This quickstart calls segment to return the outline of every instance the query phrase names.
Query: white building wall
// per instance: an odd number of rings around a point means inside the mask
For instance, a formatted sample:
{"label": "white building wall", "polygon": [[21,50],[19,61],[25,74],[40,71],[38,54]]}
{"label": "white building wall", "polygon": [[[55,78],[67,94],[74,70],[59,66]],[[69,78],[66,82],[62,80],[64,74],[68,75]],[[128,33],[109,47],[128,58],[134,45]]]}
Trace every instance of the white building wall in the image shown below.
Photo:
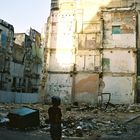
{"label": "white building wall", "polygon": [[71,102],[71,98],[72,86],[72,76],[71,78],[70,74],[58,74],[60,73],[56,74],[50,73],[49,75],[48,73],[48,78],[46,87],[47,89],[47,93],[48,97],[53,96],[53,95],[60,96],[62,100],[62,102],[69,103]]}
{"label": "white building wall", "polygon": [[135,11],[127,11],[123,10],[125,11],[117,11],[105,12],[103,13],[104,23],[104,43],[103,45],[104,49],[102,54],[103,58],[103,68],[104,76],[103,80],[105,81],[105,87],[103,91],[103,92],[107,92],[111,93],[111,102],[116,104],[120,104],[126,103],[124,104],[134,103],[135,98],[135,94],[136,74],[136,52],[135,54],[136,46],[136,15]]}
{"label": "white building wall", "polygon": [[112,49],[110,50],[104,50],[103,53],[103,64],[104,72],[124,73],[128,74],[126,73],[135,73],[136,69],[136,56],[134,52],[132,51],[134,50],[129,49],[131,50],[127,49],[129,50],[117,50]]}
{"label": "white building wall", "polygon": [[[99,89],[99,74],[102,73],[105,86],[103,92],[107,92],[111,93],[111,103],[133,103],[135,95],[134,88],[136,81],[136,56],[135,52],[136,48],[136,15],[135,11],[131,10],[124,9],[121,6],[118,10],[110,9],[113,11],[103,10],[102,12],[99,10],[101,6],[108,6],[111,1],[106,1],[102,2],[101,0],[97,1],[88,0],[82,0],[80,1],[76,1],[76,3],[72,3],[72,1],[61,1],[60,6],[58,11],[52,11],[50,16],[49,35],[49,43],[48,48],[49,56],[48,67],[47,94],[52,95],[58,95],[62,97],[62,100],[68,100],[72,99],[80,102],[97,103],[98,93]],[[66,81],[65,76],[70,78],[71,82],[67,85]],[[125,4],[118,0],[117,5]],[[67,58],[72,58],[68,60]]]}
{"label": "white building wall", "polygon": [[[133,76],[112,76],[108,75],[110,76],[104,76],[103,81],[104,79],[105,84],[105,88],[104,88],[103,92],[107,93],[111,93],[111,103],[118,104],[130,104],[134,103],[135,89],[134,80],[135,82],[135,77]],[[104,101],[107,101],[108,97],[106,97],[105,96]]]}

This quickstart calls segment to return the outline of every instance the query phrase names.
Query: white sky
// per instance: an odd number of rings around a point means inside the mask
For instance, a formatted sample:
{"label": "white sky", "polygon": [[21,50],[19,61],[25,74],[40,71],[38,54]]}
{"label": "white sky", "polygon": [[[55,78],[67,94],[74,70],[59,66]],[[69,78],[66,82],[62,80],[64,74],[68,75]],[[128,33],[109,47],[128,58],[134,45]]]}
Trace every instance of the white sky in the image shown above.
{"label": "white sky", "polygon": [[11,24],[14,26],[15,33],[18,33],[27,32],[30,27],[31,27],[38,31],[39,32],[41,32],[45,22],[47,22],[47,19],[50,13],[50,6],[51,0],[0,0],[0,19],[2,19]]}

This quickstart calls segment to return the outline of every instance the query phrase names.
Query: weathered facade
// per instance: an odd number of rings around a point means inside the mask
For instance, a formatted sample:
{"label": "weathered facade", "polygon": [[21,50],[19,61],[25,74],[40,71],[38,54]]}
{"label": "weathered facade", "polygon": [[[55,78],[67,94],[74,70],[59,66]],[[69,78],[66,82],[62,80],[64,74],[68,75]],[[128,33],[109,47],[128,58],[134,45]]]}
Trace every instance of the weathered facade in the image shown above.
{"label": "weathered facade", "polygon": [[62,97],[63,102],[71,102],[77,101],[81,102],[96,103],[98,102],[98,97],[100,81],[99,78],[101,74],[103,79],[105,85],[102,92],[111,93],[111,103],[121,104],[133,103],[139,99],[139,87],[138,83],[139,75],[139,52],[139,27],[138,29],[139,21],[139,1],[133,0],[109,0],[105,1],[81,0],[76,1],[74,0],[61,0],[57,1],[52,0],[51,11],[49,19],[48,17],[47,35],[47,39],[45,59],[46,63],[46,71],[45,75],[47,75],[46,90],[47,96],[57,95]]}
{"label": "weathered facade", "polygon": [[9,91],[18,92],[22,92],[24,91],[23,87],[24,81],[24,66],[23,62],[24,54],[24,47],[14,43],[14,45],[12,51],[12,60],[10,66],[10,74],[12,81],[11,90]]}
{"label": "weathered facade", "polygon": [[14,29],[13,25],[10,24],[5,21],[0,19],[0,90],[4,90],[8,91],[11,90],[12,79],[10,73],[10,65],[12,61],[12,51],[14,39]]}
{"label": "weathered facade", "polygon": [[36,31],[37,30],[31,29],[29,35],[28,35],[24,33],[15,33],[14,35],[14,27],[8,23],[2,20],[0,20],[0,57],[1,55],[0,64],[0,90],[4,92],[4,91],[13,92],[37,93],[39,93],[40,82],[42,69],[42,64],[43,48],[41,45],[41,34]]}
{"label": "weathered facade", "polygon": [[32,49],[32,62],[30,68],[31,66],[31,71],[32,75],[31,73],[32,85],[32,90],[35,92],[39,92],[40,84],[41,80],[40,82],[41,78],[42,70],[43,64],[42,66],[43,55],[44,49],[41,44],[41,34],[35,30],[34,29],[30,29],[30,36],[32,44],[31,43]]}
{"label": "weathered facade", "polygon": [[40,33],[39,33],[35,30],[34,29],[30,29],[30,33],[31,34],[27,35],[24,33],[19,33],[15,34],[15,41],[16,45],[18,44],[20,46],[24,49],[24,51],[20,56],[19,54],[18,58],[21,59],[23,67],[22,71],[18,71],[20,72],[20,76],[23,75],[20,83],[22,83],[21,86],[22,92],[39,92],[40,81],[42,69],[42,62],[43,48],[41,46],[41,37]]}

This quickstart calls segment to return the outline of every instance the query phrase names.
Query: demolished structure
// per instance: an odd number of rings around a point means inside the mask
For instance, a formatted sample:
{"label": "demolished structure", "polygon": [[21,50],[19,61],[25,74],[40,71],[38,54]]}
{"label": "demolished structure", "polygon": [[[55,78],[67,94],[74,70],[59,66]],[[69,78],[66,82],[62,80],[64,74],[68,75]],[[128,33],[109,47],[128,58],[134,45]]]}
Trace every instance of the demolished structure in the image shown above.
{"label": "demolished structure", "polygon": [[[26,95],[18,94],[16,93],[39,93],[40,83],[42,71],[42,58],[44,49],[41,45],[41,34],[35,30],[31,28],[28,36],[26,33],[14,33],[14,29],[13,25],[10,24],[3,20],[0,20],[0,57],[1,55],[0,64],[0,102],[18,102],[28,100],[29,103],[31,99],[28,99],[28,96],[31,98],[28,94],[27,98]],[[39,95],[35,95],[35,98],[38,98]],[[35,102],[37,101],[32,101]]]}
{"label": "demolished structure", "polygon": [[[40,82],[42,69],[42,62],[43,48],[41,46],[41,34],[36,31],[37,30],[31,29],[30,28],[30,32],[29,35],[28,35],[24,33],[16,33],[15,36],[15,44],[20,46],[24,49],[24,53],[19,55],[19,57],[22,61],[22,65],[23,63],[24,67],[22,71],[23,72],[22,85],[21,83],[22,92],[27,92],[31,93],[33,92],[38,93],[39,91]],[[21,72],[20,70],[19,72]],[[21,73],[20,74],[21,76]]]}
{"label": "demolished structure", "polygon": [[0,89],[5,90],[10,90],[11,88],[12,81],[10,73],[10,64],[12,60],[12,51],[14,40],[14,29],[13,25],[10,24],[5,21],[0,19]]}
{"label": "demolished structure", "polygon": [[[111,93],[111,102],[117,104],[129,104],[139,101],[140,96],[139,91],[139,76],[140,72],[139,61],[139,13],[140,6],[139,1],[133,0],[110,0],[104,1],[100,0],[96,1],[92,0],[51,0],[51,10],[49,18],[48,17],[46,40],[44,74],[47,81],[44,90],[46,91],[47,97],[57,95],[61,97],[63,101],[67,103],[76,101],[81,102],[93,103],[94,104],[98,102],[100,79],[99,80],[100,74],[104,83],[102,89],[102,93]],[[108,98],[106,95],[104,99]]]}

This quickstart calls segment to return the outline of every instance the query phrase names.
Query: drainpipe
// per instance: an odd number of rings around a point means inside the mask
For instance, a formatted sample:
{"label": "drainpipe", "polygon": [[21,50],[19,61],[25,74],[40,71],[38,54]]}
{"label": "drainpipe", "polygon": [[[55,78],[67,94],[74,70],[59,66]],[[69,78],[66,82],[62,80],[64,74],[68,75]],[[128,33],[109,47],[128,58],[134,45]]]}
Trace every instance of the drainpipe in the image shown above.
{"label": "drainpipe", "polygon": [[103,12],[102,10],[100,15],[101,27],[101,43],[100,52],[101,66],[101,71],[99,72],[103,73],[103,46],[104,32],[104,21],[103,16]]}

